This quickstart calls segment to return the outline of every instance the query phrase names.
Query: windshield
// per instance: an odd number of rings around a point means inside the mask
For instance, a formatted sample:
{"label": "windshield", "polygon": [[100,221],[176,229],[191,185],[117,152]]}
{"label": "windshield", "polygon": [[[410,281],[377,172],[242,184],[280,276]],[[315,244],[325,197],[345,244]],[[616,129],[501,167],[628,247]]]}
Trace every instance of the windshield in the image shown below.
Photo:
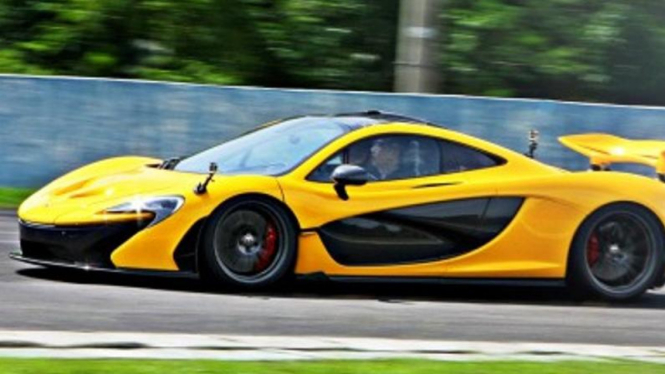
{"label": "windshield", "polygon": [[353,129],[347,120],[341,118],[319,117],[300,117],[279,122],[242,135],[237,138],[184,159],[177,164],[174,170],[186,172],[208,173],[210,162],[217,163],[219,172],[225,174],[245,174],[278,175],[291,170],[309,157],[316,151],[333,140]]}

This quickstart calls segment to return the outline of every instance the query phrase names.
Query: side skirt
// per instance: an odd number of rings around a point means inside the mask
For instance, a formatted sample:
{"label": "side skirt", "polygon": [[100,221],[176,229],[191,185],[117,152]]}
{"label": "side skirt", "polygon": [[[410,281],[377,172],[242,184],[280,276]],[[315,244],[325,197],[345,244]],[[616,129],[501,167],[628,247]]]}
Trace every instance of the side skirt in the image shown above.
{"label": "side skirt", "polygon": [[432,285],[436,284],[443,285],[461,285],[498,286],[539,287],[566,287],[565,279],[561,279],[555,278],[551,279],[547,278],[447,278],[443,277],[439,278],[435,277],[385,277],[363,276],[330,276],[323,273],[299,274],[298,279],[316,281],[328,281],[344,283],[378,283],[401,284],[419,284]]}

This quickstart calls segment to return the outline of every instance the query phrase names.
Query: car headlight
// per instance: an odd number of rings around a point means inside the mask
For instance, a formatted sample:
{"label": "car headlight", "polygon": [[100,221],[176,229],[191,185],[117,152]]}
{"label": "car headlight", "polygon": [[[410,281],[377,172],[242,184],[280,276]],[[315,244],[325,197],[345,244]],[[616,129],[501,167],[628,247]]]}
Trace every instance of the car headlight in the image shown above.
{"label": "car headlight", "polygon": [[155,225],[167,218],[179,210],[184,203],[185,199],[181,196],[163,196],[161,197],[156,197],[138,198],[132,201],[121,204],[104,210],[104,213],[111,214],[137,214],[139,215],[146,212],[151,212],[154,216],[147,228]]}

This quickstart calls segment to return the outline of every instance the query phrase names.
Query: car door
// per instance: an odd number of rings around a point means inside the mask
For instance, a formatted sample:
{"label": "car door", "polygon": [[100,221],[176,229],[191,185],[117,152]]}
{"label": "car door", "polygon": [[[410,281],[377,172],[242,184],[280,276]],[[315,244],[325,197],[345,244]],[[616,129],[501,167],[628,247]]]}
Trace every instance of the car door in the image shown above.
{"label": "car door", "polygon": [[[491,239],[500,228],[501,220],[491,216],[510,214],[511,209],[517,209],[518,202],[495,199],[496,189],[492,181],[498,174],[502,162],[480,151],[433,137],[414,134],[382,134],[363,138],[341,149],[337,149],[329,157],[300,180],[285,178],[281,181],[286,201],[298,218],[302,229],[317,234],[330,257],[342,267],[380,267],[438,262],[471,251]],[[353,164],[365,168],[373,178],[363,186],[347,186],[348,200],[340,199],[329,176],[341,164]],[[386,154],[382,155],[388,142],[399,148],[399,168],[380,168],[381,161],[386,164]]]}

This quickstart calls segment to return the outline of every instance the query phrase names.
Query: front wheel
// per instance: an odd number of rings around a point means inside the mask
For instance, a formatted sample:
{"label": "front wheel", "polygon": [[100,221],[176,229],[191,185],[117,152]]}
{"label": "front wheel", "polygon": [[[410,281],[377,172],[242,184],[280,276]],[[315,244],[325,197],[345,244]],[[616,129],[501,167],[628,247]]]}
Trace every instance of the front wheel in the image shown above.
{"label": "front wheel", "polygon": [[264,288],[282,280],[292,272],[296,253],[296,228],[282,208],[271,202],[261,199],[248,198],[236,200],[224,206],[212,215],[204,235],[202,253],[201,275],[208,280],[241,289],[257,289]]}
{"label": "front wheel", "polygon": [[633,299],[641,295],[657,282],[664,268],[664,246],[662,226],[655,216],[643,207],[626,203],[618,203],[601,208],[586,219],[576,234],[569,256],[567,281],[572,292],[579,296],[600,298],[612,301],[621,301]]}

